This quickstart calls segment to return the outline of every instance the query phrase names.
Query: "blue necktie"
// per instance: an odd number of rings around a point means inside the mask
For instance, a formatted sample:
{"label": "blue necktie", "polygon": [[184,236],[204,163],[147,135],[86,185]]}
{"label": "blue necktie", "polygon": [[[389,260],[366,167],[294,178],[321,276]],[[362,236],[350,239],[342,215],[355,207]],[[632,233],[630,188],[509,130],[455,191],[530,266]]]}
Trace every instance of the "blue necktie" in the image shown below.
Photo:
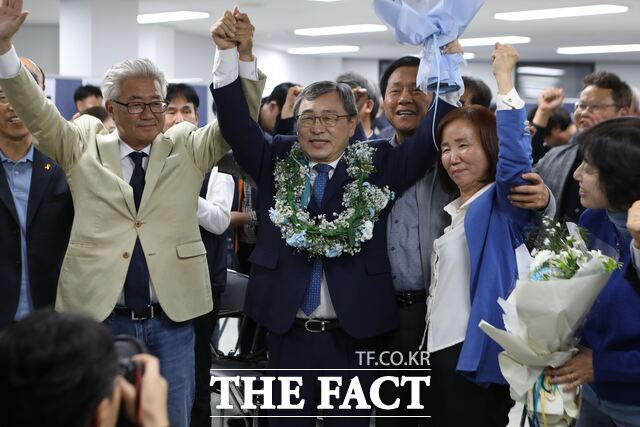
{"label": "blue necktie", "polygon": [[[125,304],[133,311],[137,313],[141,311],[150,305],[149,282],[149,272],[139,238],[137,238],[135,244],[124,286],[125,300]],[[133,190],[134,202],[138,211],[145,183],[145,172],[142,166],[142,161],[146,154],[141,152],[133,152],[129,154],[134,163],[134,169],[129,183]]]}
{"label": "blue necktie", "polygon": [[[310,281],[305,293],[301,307],[302,311],[308,316],[320,305],[320,296],[323,268],[321,257],[316,257],[313,263]],[[332,167],[325,164],[318,164],[313,167],[317,173],[313,187],[313,195],[318,206],[320,206],[326,187],[329,178],[328,174]]]}

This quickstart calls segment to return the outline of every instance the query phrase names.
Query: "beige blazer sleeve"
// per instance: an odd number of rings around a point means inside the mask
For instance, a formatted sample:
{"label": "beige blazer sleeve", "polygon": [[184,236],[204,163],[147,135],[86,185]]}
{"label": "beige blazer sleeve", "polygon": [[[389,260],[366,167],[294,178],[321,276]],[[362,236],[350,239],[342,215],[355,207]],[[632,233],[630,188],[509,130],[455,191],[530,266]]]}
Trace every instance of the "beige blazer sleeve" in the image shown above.
{"label": "beige blazer sleeve", "polygon": [[92,141],[97,133],[107,133],[99,119],[85,115],[73,122],[69,122],[61,116],[54,104],[48,99],[22,64],[19,73],[14,77],[7,79],[0,79],[0,84],[15,112],[25,124],[34,138],[34,142],[40,151],[54,160],[67,172],[74,166],[87,148],[87,141]]}
{"label": "beige blazer sleeve", "polygon": [[[184,142],[187,152],[191,155],[195,165],[202,173],[206,173],[210,171],[224,155],[230,151],[230,147],[222,136],[217,120],[203,127],[188,133],[184,136],[184,128],[178,125],[167,130],[165,134],[177,142],[182,137],[186,138]],[[241,78],[241,82],[243,89],[252,117],[257,120],[260,107],[260,103],[262,94],[266,80],[266,76],[260,71],[258,71],[258,81]]]}

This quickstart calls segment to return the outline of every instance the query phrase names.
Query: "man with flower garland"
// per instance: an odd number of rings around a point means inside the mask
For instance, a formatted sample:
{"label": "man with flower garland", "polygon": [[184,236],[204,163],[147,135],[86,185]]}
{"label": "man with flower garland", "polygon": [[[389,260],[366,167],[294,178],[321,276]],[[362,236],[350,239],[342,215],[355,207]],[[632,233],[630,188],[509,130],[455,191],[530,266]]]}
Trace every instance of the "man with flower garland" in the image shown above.
{"label": "man with flower garland", "polygon": [[[352,90],[346,85],[325,81],[308,85],[295,102],[294,113],[298,126],[298,135],[274,137],[271,144],[267,143],[257,123],[251,119],[238,81],[237,60],[234,71],[215,69],[212,93],[219,108],[219,123],[237,161],[258,185],[264,201],[258,211],[259,230],[256,247],[251,256],[252,267],[245,309],[246,314],[268,329],[269,367],[289,369],[293,375],[303,377],[300,398],[306,401],[300,410],[278,410],[275,415],[312,416],[304,419],[272,418],[270,425],[315,425],[314,415],[320,398],[317,373],[299,370],[312,368],[341,376],[340,398],[331,398],[332,408],[323,409],[325,425],[368,426],[370,409],[338,409],[335,405],[342,403],[348,383],[356,374],[363,390],[367,391],[378,373],[372,370],[347,371],[375,367],[365,365],[358,352],[383,350],[385,335],[398,326],[397,310],[386,247],[386,224],[393,193],[400,194],[415,183],[438,158],[431,130],[434,120],[425,120],[414,136],[395,149],[385,140],[354,145],[347,149],[349,139],[355,132],[357,111]],[[233,36],[234,22],[223,16],[212,28],[212,36],[219,47],[215,64],[230,65],[237,56]],[[441,101],[435,123],[453,107]],[[273,394],[274,405],[279,403],[280,390],[276,382]],[[359,415],[363,418],[339,418],[345,415]]]}

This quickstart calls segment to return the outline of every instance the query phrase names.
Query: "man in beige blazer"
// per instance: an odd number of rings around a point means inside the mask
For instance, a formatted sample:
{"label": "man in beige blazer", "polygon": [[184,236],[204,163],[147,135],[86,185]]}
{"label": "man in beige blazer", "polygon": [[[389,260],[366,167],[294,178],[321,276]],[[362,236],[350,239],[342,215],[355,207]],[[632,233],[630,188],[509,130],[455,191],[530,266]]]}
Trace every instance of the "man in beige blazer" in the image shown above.
{"label": "man in beige blazer", "polygon": [[[114,119],[118,131],[108,134],[98,120],[86,115],[68,123],[45,96],[19,61],[12,45],[12,38],[26,18],[27,12],[22,11],[22,1],[4,1],[0,7],[0,84],[17,115],[32,133],[39,149],[60,164],[67,174],[76,214],[58,285],[56,310],[83,312],[107,324],[114,333],[133,335],[146,342],[150,352],[159,357],[163,374],[169,382],[169,411],[172,425],[187,426],[193,401],[194,365],[192,319],[213,310],[205,248],[201,239],[196,216],[197,201],[203,177],[229,149],[215,122],[197,130],[187,123],[176,125],[163,134],[166,87],[164,76],[151,61],[142,59],[129,60],[113,66],[105,75],[102,88],[108,110]],[[236,35],[240,66],[237,61],[229,67],[217,67],[228,73],[241,76],[246,97],[256,117],[265,78],[258,73],[252,51],[253,27],[245,14],[236,13],[241,29]]]}

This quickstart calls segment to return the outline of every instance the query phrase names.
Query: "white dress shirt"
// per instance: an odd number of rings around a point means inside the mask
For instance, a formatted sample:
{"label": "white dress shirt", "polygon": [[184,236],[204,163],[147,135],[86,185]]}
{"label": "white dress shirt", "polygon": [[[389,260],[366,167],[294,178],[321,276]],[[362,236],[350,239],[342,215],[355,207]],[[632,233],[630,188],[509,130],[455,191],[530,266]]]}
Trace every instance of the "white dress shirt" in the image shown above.
{"label": "white dress shirt", "polygon": [[225,173],[218,172],[218,168],[214,167],[211,172],[205,198],[199,197],[198,202],[197,216],[199,225],[208,231],[214,234],[219,235],[223,234],[229,226],[230,220],[230,214],[233,201],[234,191],[234,184],[233,177]]}
{"label": "white dress shirt", "polygon": [[[297,318],[326,319],[336,319],[337,315],[333,306],[330,295],[325,274],[323,269],[320,294],[320,304],[308,317],[300,308],[297,313]],[[318,162],[309,161],[309,165],[311,169],[310,176],[311,185],[313,185],[318,174],[314,167]],[[331,180],[338,163],[342,157],[343,153],[338,159],[328,164],[331,168],[328,174],[328,179]],[[306,285],[308,286],[310,282],[311,277],[310,275]]]}
{"label": "white dress shirt", "polygon": [[491,188],[492,184],[486,185],[461,205],[459,197],[443,208],[451,217],[452,221],[450,226],[446,227],[442,236],[434,241],[434,247],[431,260],[431,283],[427,300],[427,351],[432,352],[447,348],[463,341],[465,337],[471,307],[469,286],[470,282],[470,256],[464,226],[464,221],[468,208],[474,201]]}

